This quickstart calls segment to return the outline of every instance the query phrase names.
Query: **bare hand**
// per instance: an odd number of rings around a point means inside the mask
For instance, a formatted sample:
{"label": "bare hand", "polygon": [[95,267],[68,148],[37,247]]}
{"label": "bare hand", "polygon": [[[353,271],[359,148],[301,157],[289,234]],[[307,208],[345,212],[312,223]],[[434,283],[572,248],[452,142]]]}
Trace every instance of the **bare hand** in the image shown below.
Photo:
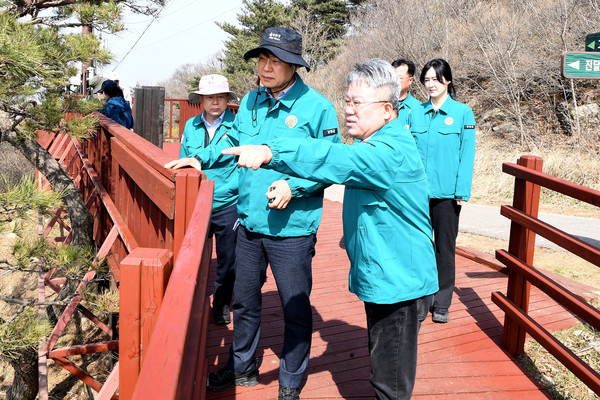
{"label": "bare hand", "polygon": [[270,185],[269,189],[266,194],[267,198],[272,201],[269,202],[269,208],[275,208],[281,210],[285,209],[291,200],[292,196],[291,188],[286,180],[280,180],[274,182]]}
{"label": "bare hand", "polygon": [[456,202],[458,206],[462,206],[464,202],[463,200],[456,200]]}
{"label": "bare hand", "polygon": [[187,158],[177,159],[176,159],[164,165],[165,168],[169,168],[178,169],[184,167],[192,167],[198,170],[198,171],[202,171],[200,163],[197,158],[192,157]]}
{"label": "bare hand", "polygon": [[267,145],[244,145],[243,146],[233,147],[222,151],[222,154],[227,155],[239,155],[238,164],[241,167],[251,168],[256,171],[261,165],[269,163],[272,159],[272,151]]}

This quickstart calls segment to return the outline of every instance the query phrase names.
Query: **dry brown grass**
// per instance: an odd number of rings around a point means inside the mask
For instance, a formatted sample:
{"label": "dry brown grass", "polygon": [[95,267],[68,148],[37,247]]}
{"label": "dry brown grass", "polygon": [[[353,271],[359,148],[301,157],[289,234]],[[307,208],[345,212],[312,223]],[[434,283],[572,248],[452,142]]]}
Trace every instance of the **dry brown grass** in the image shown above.
{"label": "dry brown grass", "polygon": [[[569,146],[556,146],[551,149],[541,148],[530,151],[512,148],[507,148],[507,142],[478,132],[471,202],[475,203],[491,205],[512,204],[512,198],[514,187],[514,177],[502,172],[502,166],[504,162],[516,163],[519,157],[523,155],[534,155],[543,158],[543,172],[547,174],[600,191],[600,155],[581,151],[575,151]],[[543,188],[540,198],[540,212],[574,215],[600,219],[600,207],[596,207],[547,190]]]}
{"label": "dry brown grass", "polygon": [[[585,400],[600,399],[597,395],[569,371],[538,343],[532,339],[528,339],[525,345],[525,354],[520,356],[519,360],[527,372],[556,400]],[[581,324],[568,330],[555,332],[554,336],[597,372],[600,366],[600,333],[588,325]]]}
{"label": "dry brown grass", "polygon": [[[539,247],[535,249],[533,265],[537,268],[559,274],[568,278],[594,287],[600,290],[600,274],[596,266],[571,253],[564,251],[557,251],[546,248]],[[457,246],[468,247],[476,249],[495,256],[495,251],[499,249],[508,249],[508,244],[506,241],[478,235],[461,232],[458,236],[457,241]]]}

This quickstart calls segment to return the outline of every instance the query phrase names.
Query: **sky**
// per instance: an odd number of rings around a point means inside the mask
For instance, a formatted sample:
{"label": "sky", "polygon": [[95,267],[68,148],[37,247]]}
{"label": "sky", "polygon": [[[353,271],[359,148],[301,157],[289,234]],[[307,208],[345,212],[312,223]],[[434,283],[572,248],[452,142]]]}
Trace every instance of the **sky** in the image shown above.
{"label": "sky", "polygon": [[228,39],[228,35],[217,26],[214,22],[227,22],[237,25],[237,15],[242,12],[242,0],[168,0],[158,18],[127,14],[124,20],[126,30],[114,35],[102,33],[102,39],[106,48],[113,54],[113,62],[98,69],[99,73],[104,76],[113,71],[118,74],[121,86],[131,89],[137,85],[152,86],[171,77],[176,69],[186,63],[204,63],[224,48],[223,42]]}

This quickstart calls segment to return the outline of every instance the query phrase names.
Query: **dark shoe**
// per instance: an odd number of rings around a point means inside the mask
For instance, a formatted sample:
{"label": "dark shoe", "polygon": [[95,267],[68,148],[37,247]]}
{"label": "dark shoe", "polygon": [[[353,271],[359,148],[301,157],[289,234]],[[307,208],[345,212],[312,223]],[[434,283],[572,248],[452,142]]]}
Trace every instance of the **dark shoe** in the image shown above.
{"label": "dark shoe", "polygon": [[449,321],[449,314],[448,309],[442,308],[433,308],[432,313],[432,321],[436,323],[448,323]]}
{"label": "dark shoe", "polygon": [[226,325],[231,323],[230,309],[228,305],[217,305],[215,306],[213,302],[213,311],[214,321],[216,325]]}
{"label": "dark shoe", "polygon": [[298,388],[291,388],[280,386],[279,385],[279,389],[278,400],[300,400],[299,395],[300,389]]}
{"label": "dark shoe", "polygon": [[237,373],[227,368],[223,368],[216,372],[209,373],[207,380],[207,389],[211,391],[222,391],[237,386],[255,386],[260,382],[260,378],[258,368],[258,363],[256,359],[250,371],[243,373]]}

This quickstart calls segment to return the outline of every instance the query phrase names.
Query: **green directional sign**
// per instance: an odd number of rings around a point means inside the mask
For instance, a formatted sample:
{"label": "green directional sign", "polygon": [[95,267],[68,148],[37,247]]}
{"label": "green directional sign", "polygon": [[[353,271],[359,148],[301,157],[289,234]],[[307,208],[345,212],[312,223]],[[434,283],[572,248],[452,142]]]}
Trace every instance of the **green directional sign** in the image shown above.
{"label": "green directional sign", "polygon": [[564,78],[579,79],[600,79],[600,53],[584,52],[564,52],[562,55],[562,74]]}
{"label": "green directional sign", "polygon": [[600,51],[600,33],[594,33],[586,36],[585,45],[585,51],[588,52],[596,52]]}

